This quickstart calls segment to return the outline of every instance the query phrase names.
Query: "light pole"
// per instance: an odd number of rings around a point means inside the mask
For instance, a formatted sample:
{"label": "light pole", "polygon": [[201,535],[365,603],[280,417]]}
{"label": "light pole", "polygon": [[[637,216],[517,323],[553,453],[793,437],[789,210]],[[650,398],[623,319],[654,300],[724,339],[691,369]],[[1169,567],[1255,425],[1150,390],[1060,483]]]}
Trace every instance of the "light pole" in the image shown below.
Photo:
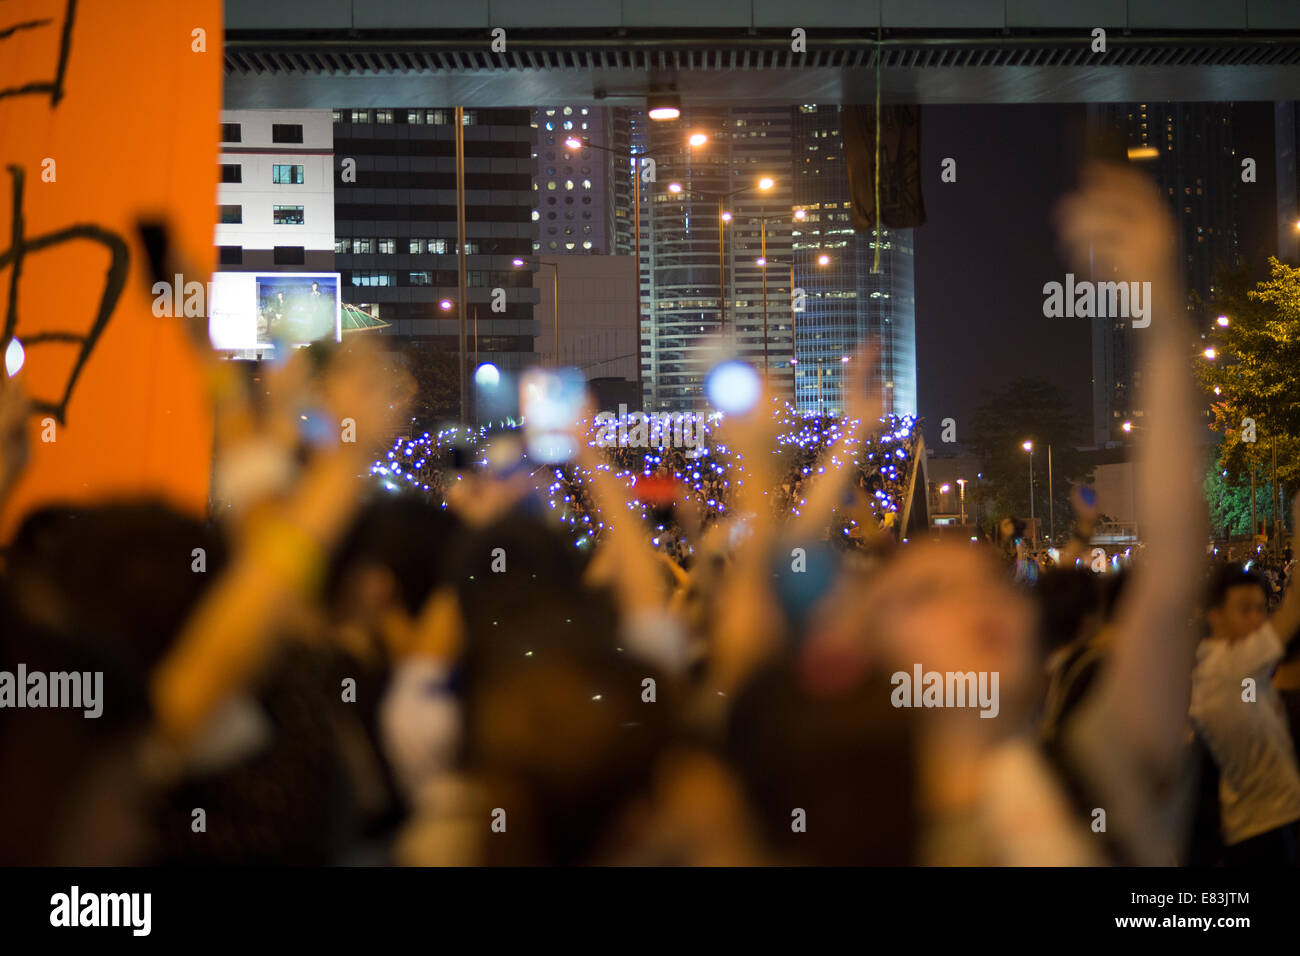
{"label": "light pole", "polygon": [[[558,368],[559,362],[558,283],[558,263],[546,263],[539,258],[538,263],[540,267],[545,267],[553,269],[553,307],[554,335],[553,366]],[[526,263],[522,258],[515,258],[512,265],[516,268],[522,268]],[[476,332],[476,349],[477,353],[477,330]]]}
{"label": "light pole", "polygon": [[1054,536],[1054,508],[1053,485],[1052,447],[1049,442],[1048,448],[1049,484],[1049,546]]}
{"label": "light pole", "polygon": [[725,333],[727,296],[725,261],[725,227],[734,220],[733,213],[725,209],[725,201],[740,194],[757,189],[765,192],[773,187],[774,181],[769,177],[762,177],[756,184],[723,193],[687,190],[679,183],[669,183],[669,192],[715,199],[717,203],[719,250],[719,330]]}
{"label": "light pole", "polygon": [[626,152],[595,143],[584,137],[567,137],[564,142],[567,147],[574,150],[588,147],[612,154],[619,157],[626,157],[632,167],[634,194],[633,198],[634,214],[634,247],[633,251],[635,291],[634,354],[636,383],[639,403],[643,400],[643,376],[641,364],[641,337],[640,333],[641,311],[641,289],[640,282],[641,274],[640,251],[641,239],[640,216],[640,189],[641,157],[635,150],[629,148]]}
{"label": "light pole", "polygon": [[959,485],[960,516],[960,523],[963,527],[966,524],[964,510],[964,487],[967,479],[959,478],[956,480]]}
{"label": "light pole", "polygon": [[1033,445],[1031,441],[1025,441],[1022,446],[1025,451],[1029,453],[1029,480],[1031,521],[1031,525],[1035,522],[1034,490],[1033,477]]}
{"label": "light pole", "polygon": [[[793,396],[797,408],[798,396],[797,380],[798,370],[795,309],[795,269],[793,260],[787,263],[776,260],[769,260],[764,257],[756,260],[756,264],[764,269],[764,276],[768,266],[787,266],[789,271],[789,288],[791,299],[792,368]],[[817,263],[819,267],[826,267],[831,263],[828,255],[823,254],[818,256]],[[802,219],[803,210],[796,210],[796,219]],[[818,367],[820,372],[820,361]]]}
{"label": "light pole", "polygon": [[467,238],[464,139],[464,110],[462,106],[457,106],[454,113],[455,133],[454,143],[456,176],[457,250],[459,403],[460,421],[466,424],[468,407],[466,322],[467,276],[466,253],[465,249]]}

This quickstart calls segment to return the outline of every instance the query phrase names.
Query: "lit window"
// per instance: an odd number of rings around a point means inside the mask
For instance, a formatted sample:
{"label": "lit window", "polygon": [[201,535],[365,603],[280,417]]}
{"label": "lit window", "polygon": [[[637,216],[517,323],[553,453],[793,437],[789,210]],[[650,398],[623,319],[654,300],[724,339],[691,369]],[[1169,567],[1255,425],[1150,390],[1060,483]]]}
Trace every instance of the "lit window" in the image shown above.
{"label": "lit window", "polygon": [[295,164],[282,165],[273,164],[273,184],[283,185],[288,184],[304,184],[304,166]]}
{"label": "lit window", "polygon": [[304,207],[300,205],[274,205],[273,210],[273,223],[278,224],[304,224]]}

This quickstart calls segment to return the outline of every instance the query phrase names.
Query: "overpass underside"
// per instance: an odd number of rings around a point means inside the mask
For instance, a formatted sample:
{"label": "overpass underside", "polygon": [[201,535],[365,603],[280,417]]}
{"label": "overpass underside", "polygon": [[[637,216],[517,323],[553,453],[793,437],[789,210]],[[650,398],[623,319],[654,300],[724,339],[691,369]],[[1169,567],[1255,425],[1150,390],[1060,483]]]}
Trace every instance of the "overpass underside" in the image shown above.
{"label": "overpass underside", "polygon": [[[651,93],[675,92],[684,103],[710,106],[871,102],[878,81],[885,102],[989,103],[1276,100],[1300,99],[1300,0],[1181,0],[1173,4],[1152,0],[981,0],[842,3],[729,0],[634,4],[543,0],[533,3],[405,3],[370,0],[269,4],[227,0],[225,105],[229,108],[301,108],[452,104],[469,107],[571,105],[642,106]],[[1106,29],[1105,52],[1097,52],[1093,29]],[[504,29],[504,49],[493,51],[493,30]],[[794,28],[805,31],[805,51],[795,51]]]}

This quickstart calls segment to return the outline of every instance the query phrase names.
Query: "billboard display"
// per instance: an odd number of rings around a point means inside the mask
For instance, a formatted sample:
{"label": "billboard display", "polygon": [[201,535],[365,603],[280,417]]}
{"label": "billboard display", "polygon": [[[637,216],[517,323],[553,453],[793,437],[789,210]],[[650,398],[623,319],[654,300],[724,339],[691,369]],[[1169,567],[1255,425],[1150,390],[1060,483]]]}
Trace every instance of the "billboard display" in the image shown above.
{"label": "billboard display", "polygon": [[228,350],[271,349],[280,344],[295,346],[325,339],[341,341],[340,277],[338,273],[284,273],[218,272],[213,274],[209,313],[209,335],[214,348]]}

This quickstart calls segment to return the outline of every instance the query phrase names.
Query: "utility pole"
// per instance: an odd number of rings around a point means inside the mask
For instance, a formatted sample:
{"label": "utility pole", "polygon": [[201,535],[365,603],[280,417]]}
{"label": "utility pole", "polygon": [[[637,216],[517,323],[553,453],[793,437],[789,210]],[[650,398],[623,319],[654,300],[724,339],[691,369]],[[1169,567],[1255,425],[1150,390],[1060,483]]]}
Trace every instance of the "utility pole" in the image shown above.
{"label": "utility pole", "polygon": [[1254,464],[1251,460],[1250,465],[1251,489],[1251,513],[1252,517],[1251,528],[1251,538],[1252,552],[1258,530],[1256,502],[1256,480]]}
{"label": "utility pole", "polygon": [[467,322],[466,309],[467,281],[465,248],[466,242],[466,209],[464,143],[464,108],[458,105],[455,109],[455,149],[457,220],[458,322],[459,364],[459,396],[460,422],[467,423]]}
{"label": "utility pole", "polygon": [[1052,447],[1049,442],[1048,449],[1049,483],[1049,543],[1054,539],[1054,510],[1053,487],[1052,452]]}
{"label": "utility pole", "polygon": [[[643,377],[641,358],[640,327],[641,319],[641,294],[640,281],[641,273],[640,256],[641,234],[640,196],[641,162],[638,154],[633,151],[634,205],[634,272],[636,312],[633,344],[636,370],[636,380],[638,407],[644,406]],[[555,295],[558,300],[558,287]]]}
{"label": "utility pole", "polygon": [[1280,503],[1277,480],[1277,457],[1275,436],[1271,436],[1270,440],[1272,455],[1272,471],[1271,506],[1274,512],[1273,533],[1274,540],[1270,542],[1270,551],[1275,550],[1280,556],[1281,550],[1281,518],[1284,508],[1279,507]]}
{"label": "utility pole", "polygon": [[766,233],[765,228],[766,218],[761,218],[760,222],[761,236],[761,249],[760,253],[763,260],[762,284],[763,306],[763,336],[764,372],[765,378],[769,371],[768,320],[767,283],[766,242]]}

